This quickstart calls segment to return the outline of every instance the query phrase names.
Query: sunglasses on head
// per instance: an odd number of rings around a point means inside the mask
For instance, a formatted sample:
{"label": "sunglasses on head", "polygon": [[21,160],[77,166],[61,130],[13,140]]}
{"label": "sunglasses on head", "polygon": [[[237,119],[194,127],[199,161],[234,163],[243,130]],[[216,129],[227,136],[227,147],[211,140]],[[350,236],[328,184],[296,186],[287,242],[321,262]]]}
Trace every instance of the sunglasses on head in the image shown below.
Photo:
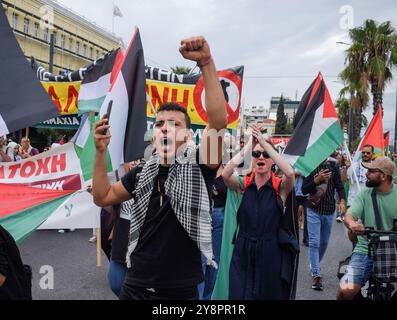
{"label": "sunglasses on head", "polygon": [[252,156],[255,158],[259,158],[262,153],[262,156],[267,159],[271,158],[270,157],[267,153],[268,152],[262,151],[264,152],[256,151],[252,151]]}

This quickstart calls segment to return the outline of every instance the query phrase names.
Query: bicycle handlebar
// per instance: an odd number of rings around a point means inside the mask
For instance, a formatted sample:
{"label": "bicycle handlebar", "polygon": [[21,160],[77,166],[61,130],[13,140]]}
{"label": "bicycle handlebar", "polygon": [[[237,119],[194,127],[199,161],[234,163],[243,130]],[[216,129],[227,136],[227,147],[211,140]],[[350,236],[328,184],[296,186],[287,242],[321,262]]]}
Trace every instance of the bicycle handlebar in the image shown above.
{"label": "bicycle handlebar", "polygon": [[368,227],[364,229],[364,231],[363,235],[393,235],[397,235],[397,231],[393,230],[387,231],[380,230],[376,230],[373,228]]}

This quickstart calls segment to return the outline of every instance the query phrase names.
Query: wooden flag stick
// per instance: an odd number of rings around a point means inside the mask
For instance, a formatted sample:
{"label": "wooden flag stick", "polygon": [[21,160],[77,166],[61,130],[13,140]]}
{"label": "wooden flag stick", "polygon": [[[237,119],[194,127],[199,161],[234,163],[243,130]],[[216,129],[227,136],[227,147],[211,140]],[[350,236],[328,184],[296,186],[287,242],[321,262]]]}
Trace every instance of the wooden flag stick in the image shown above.
{"label": "wooden flag stick", "polygon": [[101,268],[102,267],[102,263],[101,246],[101,229],[100,227],[96,229],[97,245],[97,267]]}
{"label": "wooden flag stick", "polygon": [[26,136],[28,139],[29,135],[29,128],[30,127],[26,128],[25,134],[25,138]]}

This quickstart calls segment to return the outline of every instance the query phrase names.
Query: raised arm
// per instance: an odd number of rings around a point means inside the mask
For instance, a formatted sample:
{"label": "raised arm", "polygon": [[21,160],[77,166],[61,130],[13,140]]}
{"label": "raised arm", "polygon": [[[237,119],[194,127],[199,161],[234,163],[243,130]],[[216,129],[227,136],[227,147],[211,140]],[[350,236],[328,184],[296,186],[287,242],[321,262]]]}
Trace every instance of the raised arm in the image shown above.
{"label": "raised arm", "polygon": [[181,41],[180,52],[185,59],[191,60],[196,62],[200,68],[203,78],[205,93],[205,103],[208,120],[208,124],[203,133],[202,141],[200,147],[200,157],[206,166],[213,168],[217,168],[221,162],[222,158],[223,140],[224,133],[227,123],[226,101],[218,78],[215,65],[211,55],[210,49],[206,40],[201,37],[194,37]]}
{"label": "raised arm", "polygon": [[240,189],[240,186],[239,179],[234,173],[235,170],[238,166],[244,160],[247,153],[252,151],[252,148],[253,140],[251,135],[248,142],[241,151],[238,152],[228,163],[225,167],[222,173],[222,176],[226,186],[231,189],[236,191]]}
{"label": "raised arm", "polygon": [[267,142],[264,138],[260,130],[260,127],[254,124],[252,127],[252,135],[264,149],[273,161],[277,166],[284,174],[280,189],[280,195],[284,203],[290,193],[294,187],[295,183],[295,174],[293,169],[287,161],[274,149],[272,145]]}
{"label": "raised arm", "polygon": [[[96,149],[95,156],[93,178],[92,191],[94,203],[100,207],[104,207],[121,203],[131,198],[131,194],[128,192],[120,181],[112,185],[110,183],[107,174],[106,158],[107,148],[110,141],[110,133],[109,129],[110,127],[107,123],[106,115],[104,115],[101,120],[99,120],[95,127],[94,136],[94,141]],[[107,129],[106,135],[102,133],[104,129]]]}

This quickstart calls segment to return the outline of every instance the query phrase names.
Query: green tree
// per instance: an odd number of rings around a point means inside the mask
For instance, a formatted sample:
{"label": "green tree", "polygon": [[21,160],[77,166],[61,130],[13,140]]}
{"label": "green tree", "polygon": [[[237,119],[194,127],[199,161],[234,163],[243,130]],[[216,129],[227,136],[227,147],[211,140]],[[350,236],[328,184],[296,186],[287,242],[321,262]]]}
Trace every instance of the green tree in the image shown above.
{"label": "green tree", "polygon": [[277,111],[277,116],[275,128],[275,134],[286,134],[287,124],[287,117],[284,112],[284,99],[282,95],[281,96]]}
{"label": "green tree", "polygon": [[[340,122],[341,125],[344,130],[348,131],[349,119],[349,115],[350,105],[349,100],[342,96],[343,97],[339,97],[337,101],[335,102],[335,106],[338,111],[338,115]],[[353,131],[353,137],[352,141],[357,140],[355,139],[360,138],[360,132],[362,127],[366,127],[368,125],[368,121],[364,114],[362,112],[359,119],[355,119],[353,120],[355,123],[355,127]],[[353,118],[355,118],[356,117],[358,112],[354,109],[353,110]]]}
{"label": "green tree", "polygon": [[292,121],[288,121],[286,127],[285,133],[288,134],[292,134],[294,130],[293,122]]}
{"label": "green tree", "polygon": [[361,130],[361,123],[362,114],[368,104],[369,97],[368,92],[368,80],[367,78],[364,58],[360,49],[359,46],[353,45],[346,51],[345,68],[339,75],[345,85],[340,92],[340,98],[343,99],[348,95],[352,103],[348,103],[348,107],[345,112],[349,113],[349,108],[352,107],[353,121],[353,134],[352,141],[359,138]]}
{"label": "green tree", "polygon": [[351,47],[347,50],[347,58],[350,68],[348,76],[354,75],[356,86],[361,81],[360,86],[366,83],[366,87],[370,89],[373,100],[373,115],[377,112],[378,106],[383,102],[383,94],[386,84],[392,80],[392,68],[397,65],[397,35],[390,21],[384,22],[380,24],[373,20],[367,19],[361,27],[354,28],[349,31],[349,35],[351,39],[352,43]]}
{"label": "green tree", "polygon": [[184,75],[188,75],[192,70],[190,67],[178,66],[174,66],[176,67],[171,67],[171,71],[176,74]]}
{"label": "green tree", "polygon": [[338,115],[340,122],[341,125],[344,130],[348,129],[347,128],[349,117],[349,102],[346,98],[342,97],[335,102],[335,107],[338,111]]}

